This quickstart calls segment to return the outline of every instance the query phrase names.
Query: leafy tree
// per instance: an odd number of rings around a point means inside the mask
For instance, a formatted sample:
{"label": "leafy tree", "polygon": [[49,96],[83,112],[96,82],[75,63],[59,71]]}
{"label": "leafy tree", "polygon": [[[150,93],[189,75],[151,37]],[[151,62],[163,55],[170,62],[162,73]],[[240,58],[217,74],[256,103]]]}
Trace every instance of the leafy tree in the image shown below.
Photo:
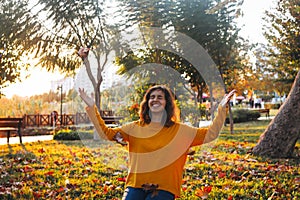
{"label": "leafy tree", "polygon": [[[218,67],[223,77],[230,90],[239,80],[234,79],[240,76],[234,76],[234,73],[245,74],[249,72],[250,65],[246,56],[250,47],[243,39],[238,36],[239,31],[234,20],[239,15],[240,7],[244,1],[226,1],[222,2],[210,0],[172,1],[139,1],[139,2],[128,0],[126,1],[121,1],[127,6],[130,11],[130,23],[145,26],[161,27],[165,29],[172,28],[194,39],[205,49],[206,49]],[[198,77],[193,77],[194,71],[191,66],[187,66],[183,71],[191,77],[190,81],[193,87],[200,83],[199,89],[203,89],[203,80]],[[131,61],[132,63],[128,62],[129,65],[137,64]],[[183,69],[184,65],[183,64],[178,67]],[[161,60],[153,57],[153,60]],[[177,61],[179,59],[173,59]]]}
{"label": "leafy tree", "polygon": [[299,33],[300,29],[300,0],[282,0],[278,2],[277,10],[274,14],[268,13],[273,28],[266,34],[269,44],[274,46],[270,48],[269,61],[279,79],[288,81],[292,79],[296,71],[298,71],[288,97],[284,103],[280,108],[279,112],[275,117],[261,136],[259,142],[253,149],[253,153],[257,155],[272,157],[289,157],[293,156],[294,149],[297,141],[300,137],[300,93],[299,95],[300,88],[300,72],[299,67],[300,37]]}
{"label": "leafy tree", "polygon": [[[234,20],[239,16],[240,7],[244,1],[208,1],[210,0],[202,1],[193,0],[186,4],[183,10],[187,10],[182,15],[184,20],[182,24],[182,19],[178,19],[175,25],[176,29],[194,39],[205,48],[217,66],[224,81],[226,87],[225,90],[230,90],[235,87],[238,83],[244,83],[247,75],[251,70],[251,66],[249,63],[247,56],[249,49],[251,48],[243,38],[239,37],[239,30]],[[195,79],[195,85],[200,98],[202,97],[202,92],[206,85],[198,79]],[[233,131],[233,121],[230,120],[231,128],[232,133]],[[231,106],[229,109],[230,119],[232,119]],[[186,73],[192,74],[194,73],[187,70]],[[213,87],[209,85],[210,88]]]}
{"label": "leafy tree", "polygon": [[9,83],[13,83],[19,79],[21,71],[27,69],[30,64],[26,60],[35,49],[39,40],[41,36],[41,27],[31,15],[28,9],[28,1],[24,0],[19,1],[11,0],[2,0],[0,3],[0,27],[1,25],[0,34],[0,64],[1,68],[0,81],[0,99],[3,94],[1,92],[1,88],[8,86]]}
{"label": "leafy tree", "polygon": [[[50,34],[43,38],[40,44],[42,48],[37,54],[41,57],[40,64],[50,70],[57,68],[68,74],[72,74],[78,68],[82,65],[82,60],[78,57],[77,52],[80,47],[89,47],[90,49],[91,59],[95,61],[90,65],[84,64],[89,78],[92,83],[96,106],[100,109],[100,86],[103,80],[102,73],[107,65],[109,54],[118,49],[114,48],[118,40],[118,32],[115,26],[108,21],[108,17],[111,13],[107,13],[109,1],[96,1],[90,0],[84,1],[76,0],[72,1],[46,0],[39,0],[38,5],[43,7],[38,14],[47,16],[50,26],[48,27]],[[93,73],[93,67],[96,67],[96,73]]]}
{"label": "leafy tree", "polygon": [[[172,1],[134,1],[128,0],[123,2],[131,12],[127,15],[130,17],[129,21],[133,24],[138,24],[142,26],[147,26],[160,27],[169,30],[173,29],[182,33],[194,39],[205,49],[216,64],[228,89],[232,89],[238,83],[243,83],[246,79],[251,67],[248,60],[247,55],[250,46],[238,35],[239,31],[234,20],[239,14],[239,7],[243,1],[225,1],[223,2],[210,0]],[[175,69],[186,77],[189,81],[191,88],[198,94],[197,98],[201,103],[202,93],[208,91],[207,84],[203,78],[204,74],[200,74],[191,64],[179,56],[174,55],[154,48],[144,52],[144,56],[139,57],[130,52],[125,58],[118,60],[119,64],[127,65],[122,71],[130,69],[138,64],[145,63],[150,61],[158,63],[167,64]],[[209,85],[210,90],[213,87]],[[172,59],[165,59],[169,57]]]}
{"label": "leafy tree", "polygon": [[[190,6],[191,2],[184,2],[180,1],[176,2],[164,1],[141,1],[137,2],[129,0],[125,1],[126,5],[131,12],[129,21],[133,24],[137,23],[141,26],[161,27],[165,29],[172,28],[178,29],[178,20],[180,24],[185,24],[191,17],[187,18],[183,15],[193,11],[193,9],[187,10],[186,7]],[[144,51],[140,51],[138,54],[143,54],[143,56],[138,56],[134,55],[134,51],[127,54],[126,58],[119,60],[119,64],[124,64],[123,68],[123,72],[130,69],[135,66],[146,63],[156,63],[165,64],[174,68],[179,71],[184,72],[188,73],[186,77],[194,77],[190,78],[190,82],[195,88],[196,83],[205,82],[199,73],[195,73],[196,70],[186,61],[185,61],[177,55],[152,47]],[[206,22],[203,16],[205,11],[202,7],[202,10],[198,9],[197,12],[202,18],[202,22]],[[203,5],[203,3],[199,3],[199,5]],[[181,20],[187,20],[182,22]],[[190,69],[190,74],[188,70],[188,69]]]}
{"label": "leafy tree", "polygon": [[[288,93],[293,82],[299,69],[300,63],[300,37],[299,33],[300,31],[299,8],[299,0],[293,0],[289,1],[285,0],[278,0],[276,9],[271,11],[267,11],[265,19],[269,26],[266,25],[264,29],[264,35],[268,42],[268,46],[262,47],[264,51],[260,56],[260,60],[264,66],[260,66],[272,77],[274,77],[274,88],[277,89],[280,94]],[[282,90],[278,90],[278,85],[285,85]]]}

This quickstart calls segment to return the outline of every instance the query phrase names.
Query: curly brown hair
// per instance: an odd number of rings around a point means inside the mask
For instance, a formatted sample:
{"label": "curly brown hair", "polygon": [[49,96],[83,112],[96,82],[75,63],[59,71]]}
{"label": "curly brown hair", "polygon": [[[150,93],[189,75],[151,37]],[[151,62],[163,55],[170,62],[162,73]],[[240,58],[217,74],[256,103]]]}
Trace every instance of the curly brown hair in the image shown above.
{"label": "curly brown hair", "polygon": [[165,120],[164,127],[169,127],[173,125],[178,119],[179,121],[178,115],[179,117],[178,112],[179,110],[176,105],[174,96],[169,88],[163,85],[155,85],[148,89],[143,98],[143,101],[141,102],[139,115],[141,123],[144,124],[148,124],[152,121],[151,120],[149,109],[150,110],[148,103],[151,93],[156,90],[159,90],[163,92],[165,96],[166,104],[165,108],[166,114],[167,115],[163,117],[162,124]]}

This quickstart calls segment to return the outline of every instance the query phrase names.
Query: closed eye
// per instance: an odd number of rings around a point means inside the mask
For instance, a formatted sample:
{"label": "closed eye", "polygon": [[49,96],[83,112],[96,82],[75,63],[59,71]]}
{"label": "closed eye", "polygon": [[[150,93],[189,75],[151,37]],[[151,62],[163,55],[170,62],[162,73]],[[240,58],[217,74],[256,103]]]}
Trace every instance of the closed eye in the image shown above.
{"label": "closed eye", "polygon": [[[157,99],[161,99],[159,100],[163,99],[163,96],[162,95],[158,95],[157,98]],[[155,95],[151,95],[150,98],[151,99],[155,99],[156,96]]]}

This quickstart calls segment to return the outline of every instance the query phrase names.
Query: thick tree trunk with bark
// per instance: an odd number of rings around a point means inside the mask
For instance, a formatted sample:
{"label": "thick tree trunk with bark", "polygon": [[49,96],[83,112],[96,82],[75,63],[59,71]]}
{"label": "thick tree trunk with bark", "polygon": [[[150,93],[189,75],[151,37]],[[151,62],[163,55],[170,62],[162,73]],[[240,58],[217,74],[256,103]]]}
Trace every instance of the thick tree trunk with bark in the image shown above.
{"label": "thick tree trunk with bark", "polygon": [[253,152],[256,155],[269,157],[276,158],[281,158],[292,157],[295,146],[298,139],[300,139],[300,70],[296,77],[293,85],[289,95],[284,103],[281,107],[278,113],[275,117],[271,122],[265,131],[260,137],[258,144],[254,147]]}

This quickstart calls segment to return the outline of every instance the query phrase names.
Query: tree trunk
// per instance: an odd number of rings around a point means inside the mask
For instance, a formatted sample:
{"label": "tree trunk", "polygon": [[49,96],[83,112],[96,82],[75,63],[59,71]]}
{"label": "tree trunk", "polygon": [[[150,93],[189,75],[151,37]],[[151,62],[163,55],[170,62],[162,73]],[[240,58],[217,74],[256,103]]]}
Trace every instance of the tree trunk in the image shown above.
{"label": "tree trunk", "polygon": [[260,137],[258,144],[254,147],[253,152],[256,155],[269,157],[276,158],[283,158],[292,157],[295,146],[297,141],[300,137],[300,70],[297,75],[288,97],[280,108],[279,112],[271,122],[265,131]]}

